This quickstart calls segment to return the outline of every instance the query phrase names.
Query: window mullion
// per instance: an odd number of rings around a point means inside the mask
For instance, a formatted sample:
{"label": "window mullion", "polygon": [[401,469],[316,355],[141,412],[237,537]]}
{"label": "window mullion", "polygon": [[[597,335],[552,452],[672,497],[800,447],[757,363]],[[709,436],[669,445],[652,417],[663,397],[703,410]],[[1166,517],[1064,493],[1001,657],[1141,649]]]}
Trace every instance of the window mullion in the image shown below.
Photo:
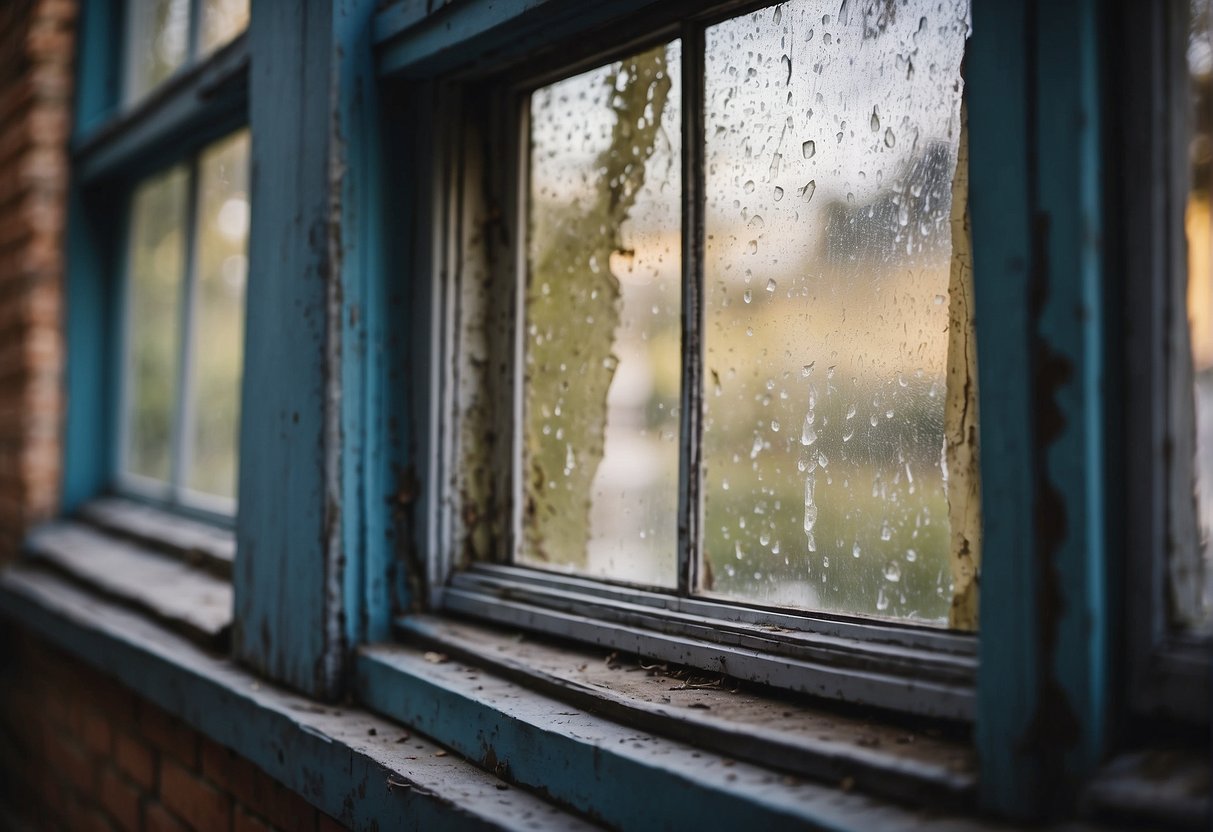
{"label": "window mullion", "polygon": [[185,235],[183,280],[177,362],[178,380],[171,433],[171,460],[170,483],[173,500],[179,502],[192,463],[190,438],[193,433],[193,381],[194,325],[197,288],[197,231],[199,192],[198,183],[198,157],[194,156],[189,163],[185,218],[183,231]]}
{"label": "window mullion", "polygon": [[703,78],[704,32],[702,24],[687,22],[682,31],[682,235],[682,377],[680,425],[681,438],[679,482],[678,593],[689,596],[697,585],[701,546],[702,504],[701,482],[702,382],[702,348],[703,216],[704,194],[703,150],[704,146]]}
{"label": "window mullion", "polygon": [[201,36],[202,10],[203,0],[189,0],[189,21],[187,55],[187,65],[192,65],[197,59],[201,52]]}

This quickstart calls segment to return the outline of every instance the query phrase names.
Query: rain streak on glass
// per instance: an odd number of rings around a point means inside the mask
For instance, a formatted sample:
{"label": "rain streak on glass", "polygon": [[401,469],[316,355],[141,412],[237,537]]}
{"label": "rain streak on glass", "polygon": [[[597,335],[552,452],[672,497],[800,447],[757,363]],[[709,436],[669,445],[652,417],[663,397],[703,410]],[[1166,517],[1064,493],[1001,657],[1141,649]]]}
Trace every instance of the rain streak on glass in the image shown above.
{"label": "rain streak on glass", "polygon": [[705,492],[703,591],[764,604],[945,623],[952,598],[944,453],[951,193],[960,135],[961,61],[969,26],[967,2],[845,3],[798,0],[721,23],[706,32],[706,173]]}
{"label": "rain streak on glass", "polygon": [[531,95],[526,287],[522,337],[524,358],[522,539],[515,560],[523,564],[657,586],[676,586],[681,317],[680,43],[676,41],[539,89]]}
{"label": "rain streak on glass", "polygon": [[129,281],[126,304],[125,443],[124,468],[127,472],[162,481],[170,479],[172,430],[177,384],[177,365],[184,266],[185,209],[187,201],[187,172],[179,166],[140,185],[132,199],[129,259]]}
{"label": "rain streak on glass", "polygon": [[1200,557],[1191,562],[1175,556],[1169,566],[1172,585],[1171,606],[1182,626],[1207,630],[1213,623],[1213,546],[1209,545],[1213,526],[1213,216],[1210,209],[1213,178],[1213,24],[1210,0],[1191,0],[1187,62],[1189,77],[1191,133],[1189,140],[1190,185],[1185,220],[1188,245],[1188,279],[1187,294],[1188,320],[1193,361],[1197,451],[1196,500],[1198,516]]}

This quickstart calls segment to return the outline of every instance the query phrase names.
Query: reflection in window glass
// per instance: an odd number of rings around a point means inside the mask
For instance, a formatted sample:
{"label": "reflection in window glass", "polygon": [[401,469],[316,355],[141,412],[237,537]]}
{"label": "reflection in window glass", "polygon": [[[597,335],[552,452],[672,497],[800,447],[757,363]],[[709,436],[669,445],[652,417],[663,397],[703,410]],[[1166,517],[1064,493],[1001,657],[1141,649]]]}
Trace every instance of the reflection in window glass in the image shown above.
{"label": "reflection in window glass", "polygon": [[188,177],[185,168],[178,167],[143,184],[136,192],[132,203],[127,322],[125,469],[131,473],[167,482],[170,476],[172,427],[176,396],[179,322],[184,256],[184,235]]}
{"label": "reflection in window glass", "polygon": [[247,267],[247,241],[250,210],[248,196],[248,133],[243,131],[203,152],[198,165],[198,203],[196,251],[195,323],[193,329],[192,399],[187,405],[192,427],[185,485],[194,490],[230,498],[235,498],[237,449],[244,324],[244,295]]}
{"label": "reflection in window glass", "polygon": [[123,473],[137,476],[125,484],[147,490],[141,479],[158,481],[157,494],[223,512],[232,510],[236,491],[238,430],[243,359],[244,307],[249,210],[248,181],[248,132],[242,131],[207,147],[196,160],[140,184],[132,199],[130,249],[128,255],[124,391],[125,400]]}
{"label": "reflection in window glass", "polygon": [[168,77],[187,60],[189,52],[190,0],[131,0],[126,11],[129,16],[127,51],[128,69],[127,97],[132,100],[139,98]]}
{"label": "reflection in window glass", "polygon": [[148,93],[194,57],[208,53],[230,41],[248,26],[249,0],[200,0],[198,29],[191,28],[191,0],[130,0],[128,7],[128,40],[126,45],[128,69],[126,97],[128,101],[136,101]]}
{"label": "reflection in window glass", "polygon": [[1211,232],[1210,189],[1213,184],[1213,42],[1210,30],[1210,0],[1191,0],[1191,24],[1187,55],[1190,84],[1192,130],[1189,144],[1190,186],[1186,214],[1188,245],[1188,277],[1187,300],[1195,383],[1196,447],[1196,496],[1199,531],[1200,556],[1189,563],[1177,556],[1171,566],[1173,608],[1185,626],[1209,626],[1213,610],[1213,567],[1211,563],[1210,532],[1213,527],[1213,236]]}
{"label": "reflection in window glass", "polygon": [[205,53],[225,44],[246,28],[249,15],[249,0],[203,0],[200,42],[201,51]]}
{"label": "reflection in window glass", "polygon": [[517,560],[525,564],[654,585],[676,584],[680,365],[680,44],[675,42],[537,90],[531,98],[529,209],[524,323],[523,482],[523,538]]}
{"label": "reflection in window glass", "polygon": [[706,249],[704,591],[765,604],[945,623],[952,598],[945,437],[948,350],[951,195],[961,129],[961,61],[968,29],[967,3],[842,4],[820,0],[795,0],[708,28],[705,62]]}

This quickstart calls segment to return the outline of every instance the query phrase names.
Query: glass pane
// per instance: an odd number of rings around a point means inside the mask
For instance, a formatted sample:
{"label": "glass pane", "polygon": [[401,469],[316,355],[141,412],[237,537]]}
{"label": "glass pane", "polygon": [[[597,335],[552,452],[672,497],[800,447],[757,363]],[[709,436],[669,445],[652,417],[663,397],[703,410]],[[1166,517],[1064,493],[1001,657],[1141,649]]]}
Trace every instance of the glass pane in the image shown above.
{"label": "glass pane", "polygon": [[765,604],[946,623],[951,599],[949,519],[943,458],[951,256],[950,205],[960,131],[961,61],[968,29],[966,3],[924,2],[864,4],[795,0],[711,27],[706,35],[706,246],[704,591]]}
{"label": "glass pane", "polygon": [[196,273],[192,360],[192,399],[190,409],[189,465],[184,481],[190,489],[228,498],[236,497],[237,449],[244,334],[244,305],[250,208],[248,196],[248,132],[243,131],[207,149],[199,159]]}
{"label": "glass pane", "polygon": [[537,90],[531,99],[528,259],[524,322],[523,533],[518,560],[525,564],[666,587],[676,584],[680,363],[680,44],[675,42]]}
{"label": "glass pane", "polygon": [[1210,531],[1213,527],[1213,238],[1210,208],[1210,188],[1213,183],[1213,41],[1210,30],[1210,0],[1191,0],[1191,25],[1187,55],[1192,107],[1192,131],[1189,147],[1191,177],[1186,222],[1188,241],[1188,276],[1187,299],[1194,373],[1197,465],[1196,500],[1198,514],[1200,557],[1190,564],[1176,556],[1171,566],[1173,586],[1172,607],[1179,615],[1181,624],[1198,627],[1209,626],[1213,617],[1213,564],[1210,543]]}
{"label": "glass pane", "polygon": [[139,98],[168,77],[186,61],[189,47],[189,0],[131,0],[128,9],[129,19],[127,51],[129,70],[127,89],[128,101]]}
{"label": "glass pane", "polygon": [[249,0],[203,0],[200,42],[202,54],[228,43],[247,27],[249,15]]}
{"label": "glass pane", "polygon": [[142,184],[134,194],[131,215],[131,239],[127,312],[127,335],[126,378],[127,382],[125,471],[167,482],[170,476],[172,429],[177,386],[178,335],[184,259],[184,237],[187,173],[181,166]]}

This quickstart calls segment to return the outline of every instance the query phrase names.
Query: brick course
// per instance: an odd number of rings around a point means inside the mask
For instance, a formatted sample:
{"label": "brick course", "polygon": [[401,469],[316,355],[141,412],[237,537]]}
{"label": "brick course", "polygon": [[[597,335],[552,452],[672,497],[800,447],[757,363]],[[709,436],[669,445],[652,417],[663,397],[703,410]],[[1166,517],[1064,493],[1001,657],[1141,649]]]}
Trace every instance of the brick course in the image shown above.
{"label": "brick course", "polygon": [[57,504],[60,474],[60,430],[62,407],[63,335],[61,326],[70,116],[72,58],[76,3],[65,0],[14,0],[0,5],[0,366],[0,562],[13,556],[28,527],[53,515]]}
{"label": "brick course", "polygon": [[205,737],[104,674],[92,670],[33,636],[9,629],[0,636],[0,780],[0,829],[22,822],[34,829],[151,832],[162,829],[183,832],[238,831],[327,832],[344,828],[249,761]]}

